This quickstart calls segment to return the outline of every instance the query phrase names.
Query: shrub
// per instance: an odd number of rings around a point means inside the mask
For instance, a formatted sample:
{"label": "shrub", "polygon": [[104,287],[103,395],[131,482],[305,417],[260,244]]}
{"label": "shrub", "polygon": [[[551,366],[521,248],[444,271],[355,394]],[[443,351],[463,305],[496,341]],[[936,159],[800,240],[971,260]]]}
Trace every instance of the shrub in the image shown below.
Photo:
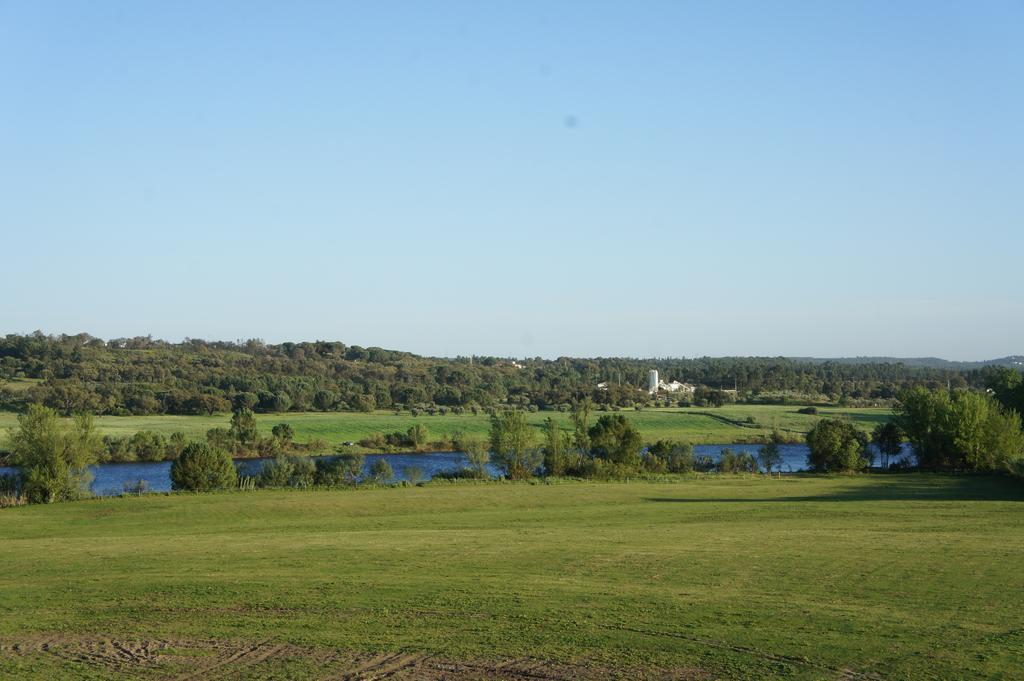
{"label": "shrub", "polygon": [[467,479],[485,479],[489,476],[483,475],[477,470],[472,468],[463,467],[441,471],[434,474],[434,479],[446,480]]}
{"label": "shrub", "polygon": [[653,472],[688,473],[694,469],[694,457],[692,444],[667,440],[661,440],[649,446],[644,458],[644,467]]}
{"label": "shrub", "polygon": [[134,453],[134,458],[141,461],[159,461],[164,459],[166,455],[167,443],[163,436],[158,433],[150,431],[140,431],[131,437],[130,442],[130,447]]}
{"label": "shrub", "polygon": [[149,485],[145,479],[139,479],[135,481],[125,481],[123,484],[123,494],[129,494],[140,495],[148,491]]}
{"label": "shrub", "polygon": [[299,487],[304,488],[313,484],[316,470],[314,463],[307,457],[292,455],[279,455],[264,465],[257,479],[257,484],[261,487]]}
{"label": "shrub", "polygon": [[370,476],[379,484],[386,484],[394,478],[394,472],[389,462],[382,458],[374,461],[370,468]]}
{"label": "shrub", "polygon": [[822,419],[805,436],[809,448],[808,465],[813,470],[819,472],[853,471],[865,468],[869,462],[867,455],[868,437],[847,421],[839,419]]}
{"label": "shrub", "polygon": [[315,468],[315,483],[323,486],[356,485],[362,473],[365,461],[365,457],[361,454],[340,454],[333,457],[324,457],[316,459]]}
{"label": "shrub", "polygon": [[287,423],[279,423],[272,428],[272,433],[273,437],[279,440],[286,445],[291,443],[294,438],[294,429]]}
{"label": "shrub", "polygon": [[187,445],[171,467],[170,474],[173,490],[206,491],[233,488],[237,480],[237,471],[229,454],[221,449],[212,449],[207,443],[194,442]]}
{"label": "shrub", "polygon": [[768,474],[772,473],[773,469],[781,465],[782,458],[779,449],[783,441],[783,437],[777,430],[773,430],[768,442],[762,447],[757,456],[760,465]]}
{"label": "shrub", "polygon": [[809,406],[798,409],[798,413],[808,415],[818,415],[818,409],[813,406]]}
{"label": "shrub", "polygon": [[718,466],[719,472],[726,473],[757,472],[757,463],[753,455],[747,452],[736,452],[729,448],[721,450]]}
{"label": "shrub", "polygon": [[425,479],[425,473],[422,468],[415,466],[406,466],[403,471],[406,479],[411,485],[417,485]]}

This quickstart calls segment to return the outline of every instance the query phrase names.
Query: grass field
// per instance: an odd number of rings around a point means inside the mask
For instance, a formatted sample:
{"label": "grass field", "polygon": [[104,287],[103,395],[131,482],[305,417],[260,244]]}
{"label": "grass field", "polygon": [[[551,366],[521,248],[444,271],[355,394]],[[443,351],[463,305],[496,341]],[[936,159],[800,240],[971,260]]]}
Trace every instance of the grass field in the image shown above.
{"label": "grass field", "polygon": [[[706,443],[721,444],[756,440],[769,434],[773,427],[780,428],[789,439],[799,440],[823,416],[846,416],[866,431],[888,418],[890,410],[867,408],[820,408],[818,416],[798,414],[796,406],[733,405],[720,408],[656,409],[620,412],[632,420],[648,442],[664,438],[680,439],[696,444]],[[450,435],[458,431],[485,435],[489,427],[488,417],[483,414],[412,416],[406,412],[397,416],[392,412],[379,411],[369,414],[352,412],[265,414],[256,416],[260,427],[267,435],[275,423],[286,422],[294,426],[297,441],[302,442],[314,437],[325,439],[333,445],[346,441],[357,441],[376,432],[406,431],[414,422],[428,425],[432,439]],[[140,430],[152,430],[166,434],[179,430],[194,438],[202,438],[209,428],[228,426],[229,415],[210,416],[149,416],[127,417],[108,416],[97,418],[98,429],[104,434],[130,435]],[[565,429],[569,429],[569,414],[556,412],[529,413],[529,421],[538,427],[549,416],[556,418]],[[15,414],[0,412],[0,431],[15,424]],[[592,422],[604,412],[594,412]]]}
{"label": "grass field", "polygon": [[908,474],[770,479],[713,476],[670,483],[465,484],[354,491],[280,491],[103,499],[0,510],[4,547],[0,558],[0,678],[380,678],[585,678],[590,677],[880,679],[1020,678],[1024,667],[1024,486],[1003,478]]}

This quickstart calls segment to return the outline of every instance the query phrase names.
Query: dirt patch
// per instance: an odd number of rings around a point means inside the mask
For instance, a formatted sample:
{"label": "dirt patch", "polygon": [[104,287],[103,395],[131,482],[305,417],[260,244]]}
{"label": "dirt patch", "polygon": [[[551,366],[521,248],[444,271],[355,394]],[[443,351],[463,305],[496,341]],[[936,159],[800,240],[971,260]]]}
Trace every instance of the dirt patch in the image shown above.
{"label": "dirt patch", "polygon": [[[482,679],[517,681],[624,678],[629,679],[708,679],[709,675],[693,669],[617,669],[585,664],[561,664],[528,657],[499,660],[452,660],[419,653],[396,651],[370,654],[344,650],[291,645],[272,641],[246,642],[215,640],[127,640],[111,638],[97,639],[41,636],[16,641],[0,640],[0,658],[7,656],[55,658],[59,666],[84,666],[94,671],[109,671],[112,678],[125,676],[180,681],[244,678],[248,679],[288,677],[347,681],[381,679],[439,681],[468,681]],[[299,671],[315,669],[311,676]]]}

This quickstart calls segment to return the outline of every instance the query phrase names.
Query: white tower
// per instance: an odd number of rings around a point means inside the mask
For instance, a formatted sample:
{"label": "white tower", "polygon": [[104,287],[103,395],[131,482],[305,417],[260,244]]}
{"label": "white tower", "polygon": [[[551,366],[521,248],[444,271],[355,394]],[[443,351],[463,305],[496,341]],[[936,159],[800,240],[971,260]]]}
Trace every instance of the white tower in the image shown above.
{"label": "white tower", "polygon": [[659,377],[657,369],[651,369],[648,374],[648,390],[652,395],[657,393],[659,382]]}

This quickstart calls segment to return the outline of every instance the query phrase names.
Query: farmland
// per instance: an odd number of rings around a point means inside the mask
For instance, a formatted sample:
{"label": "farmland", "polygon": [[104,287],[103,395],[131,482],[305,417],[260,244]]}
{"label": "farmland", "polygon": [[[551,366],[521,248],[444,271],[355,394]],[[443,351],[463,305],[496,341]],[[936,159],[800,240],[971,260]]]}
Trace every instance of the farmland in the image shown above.
{"label": "farmland", "polygon": [[[888,409],[827,407],[819,409],[819,416],[799,414],[794,406],[731,405],[719,408],[686,408],[627,410],[621,412],[634,422],[646,440],[677,439],[695,443],[727,443],[756,441],[767,436],[773,428],[779,428],[788,439],[799,440],[822,416],[839,416],[848,418],[857,426],[867,431],[889,417]],[[376,432],[404,431],[417,422],[426,424],[432,439],[450,438],[456,432],[486,435],[489,425],[486,414],[411,415],[407,412],[378,411],[373,413],[343,412],[299,412],[256,415],[261,432],[268,434],[275,423],[285,422],[292,424],[298,442],[320,437],[333,446],[346,441],[357,441]],[[129,435],[141,430],[150,430],[166,434],[179,430],[192,438],[202,438],[208,429],[227,426],[229,415],[199,416],[154,415],[150,416],[104,416],[95,418],[98,428],[102,434],[118,436]],[[569,415],[562,412],[537,412],[528,414],[529,422],[538,427],[549,415],[559,421],[563,428],[569,429]],[[15,424],[15,414],[0,412],[0,431]],[[592,421],[604,412],[593,412]]]}

